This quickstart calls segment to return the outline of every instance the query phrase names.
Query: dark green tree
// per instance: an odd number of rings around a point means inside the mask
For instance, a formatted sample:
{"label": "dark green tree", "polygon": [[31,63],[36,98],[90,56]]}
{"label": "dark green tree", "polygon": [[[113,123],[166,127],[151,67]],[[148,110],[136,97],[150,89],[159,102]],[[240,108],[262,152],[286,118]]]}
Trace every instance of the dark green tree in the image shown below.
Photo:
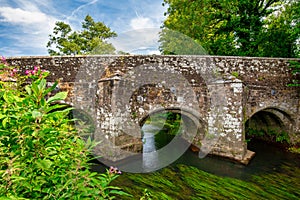
{"label": "dark green tree", "polygon": [[[262,56],[277,57],[298,57],[297,50],[299,47],[299,2],[290,0],[197,0],[164,0],[164,4],[168,4],[167,18],[164,22],[163,28],[167,28],[176,31],[180,32],[193,39],[206,50],[209,54],[216,55]],[[163,53],[166,46],[164,35],[161,33],[161,44],[160,48]],[[270,51],[270,49],[278,51],[276,52]],[[281,27],[278,31],[276,27]],[[283,51],[279,49],[285,48]]]}
{"label": "dark green tree", "polygon": [[112,44],[108,43],[106,40],[113,37],[115,37],[118,35],[108,27],[102,22],[95,22],[91,16],[87,15],[82,23],[82,31],[72,31],[71,26],[63,22],[56,22],[56,26],[54,27],[53,34],[49,35],[49,41],[47,44],[48,51],[50,55],[67,55],[90,54],[115,54],[115,49]]}

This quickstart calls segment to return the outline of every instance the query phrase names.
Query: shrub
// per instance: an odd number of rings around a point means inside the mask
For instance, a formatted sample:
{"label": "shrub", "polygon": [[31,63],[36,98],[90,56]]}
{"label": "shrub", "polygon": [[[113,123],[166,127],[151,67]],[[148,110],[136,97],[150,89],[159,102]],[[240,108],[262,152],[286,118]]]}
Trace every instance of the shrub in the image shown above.
{"label": "shrub", "polygon": [[49,73],[36,68],[28,73],[27,77],[18,75],[18,70],[10,68],[3,62],[0,66],[3,75],[8,75],[13,81],[0,81],[0,170],[0,199],[108,199],[114,199],[114,194],[123,195],[127,195],[117,187],[110,186],[111,181],[118,177],[118,170],[107,170],[107,173],[101,174],[89,171],[90,152],[72,125],[71,121],[67,116],[71,108],[67,108],[62,105],[54,104],[56,101],[66,99],[67,92],[61,92],[51,97],[46,98],[49,93],[56,87],[57,83],[48,89],[46,86],[46,77]]}

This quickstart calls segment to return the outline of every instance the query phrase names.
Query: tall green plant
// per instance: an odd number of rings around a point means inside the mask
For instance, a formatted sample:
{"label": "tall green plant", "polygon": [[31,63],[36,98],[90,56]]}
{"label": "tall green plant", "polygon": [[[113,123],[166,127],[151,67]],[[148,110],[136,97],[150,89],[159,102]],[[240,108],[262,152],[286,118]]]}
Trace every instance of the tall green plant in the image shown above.
{"label": "tall green plant", "polygon": [[24,77],[18,75],[17,70],[11,69],[2,63],[1,68],[2,74],[8,75],[12,81],[0,81],[0,169],[0,199],[109,199],[113,199],[115,194],[122,195],[127,195],[117,187],[110,185],[111,181],[117,178],[119,171],[113,168],[104,174],[100,174],[89,171],[89,150],[72,125],[67,116],[71,108],[67,108],[62,105],[55,104],[56,101],[66,99],[67,92],[61,92],[51,97],[46,96],[56,87],[57,83],[47,89],[46,78],[48,72],[43,71],[36,67],[32,70],[25,73],[29,74],[24,79],[31,82],[26,84],[18,85],[17,79]]}

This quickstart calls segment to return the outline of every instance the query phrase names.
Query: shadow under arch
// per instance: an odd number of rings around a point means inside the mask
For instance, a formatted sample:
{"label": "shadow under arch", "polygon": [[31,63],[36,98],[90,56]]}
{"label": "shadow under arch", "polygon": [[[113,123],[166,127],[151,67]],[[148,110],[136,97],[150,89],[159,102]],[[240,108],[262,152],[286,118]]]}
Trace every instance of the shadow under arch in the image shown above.
{"label": "shadow under arch", "polygon": [[291,115],[283,109],[276,107],[266,107],[252,114],[248,119],[245,124],[246,138],[249,139],[254,138],[264,140],[270,142],[277,142],[286,143],[290,142],[290,136],[293,132],[293,128],[295,125],[295,121]]}

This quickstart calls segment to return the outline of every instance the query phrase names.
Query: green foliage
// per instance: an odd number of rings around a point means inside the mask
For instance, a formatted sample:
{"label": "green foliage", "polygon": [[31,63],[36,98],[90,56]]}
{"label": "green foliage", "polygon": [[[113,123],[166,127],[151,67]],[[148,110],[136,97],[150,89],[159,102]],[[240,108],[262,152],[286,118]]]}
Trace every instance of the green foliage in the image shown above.
{"label": "green foliage", "polygon": [[299,147],[293,146],[295,147],[291,147],[290,146],[289,151],[293,153],[300,154],[300,147]]}
{"label": "green foliage", "polygon": [[173,31],[165,28],[160,32],[160,36],[159,43],[160,41],[160,46],[159,48],[162,53],[162,54],[169,55],[207,55],[207,53],[202,46],[191,38],[186,36],[183,34],[179,32]]}
{"label": "green foliage", "polygon": [[167,134],[173,135],[174,136],[180,132],[181,122],[181,115],[177,113],[169,112],[165,112],[163,113],[158,113],[151,116],[151,118],[148,118],[145,123],[148,124],[150,123],[155,126],[156,124],[158,127],[162,127],[163,125],[163,130],[167,130]]}
{"label": "green foliage", "polygon": [[[89,171],[90,151],[85,144],[72,125],[71,120],[67,117],[71,108],[67,108],[61,105],[56,105],[55,102],[66,98],[67,93],[61,92],[51,97],[47,98],[48,93],[52,91],[56,85],[49,88],[46,87],[47,83],[45,78],[48,73],[36,68],[37,70],[24,78],[26,81],[19,87],[18,82],[6,81],[0,82],[0,169],[0,199],[113,199],[115,195],[126,195],[126,193],[121,191],[118,187],[111,186],[110,183],[118,177],[118,171],[108,171],[104,174],[93,173]],[[11,69],[2,63],[2,72],[11,71]],[[19,78],[15,73],[12,77]]]}
{"label": "green foliage", "polygon": [[259,36],[259,55],[263,56],[274,57],[300,57],[300,47],[299,43],[300,35],[300,2],[298,1],[288,0],[290,1],[283,1],[283,6],[273,13],[269,14],[264,21],[264,26]]}
{"label": "green foliage", "polygon": [[239,73],[235,71],[234,71],[230,74],[236,78],[240,77],[239,76]]}
{"label": "green foliage", "polygon": [[[196,43],[200,45],[211,55],[259,56],[272,57],[299,57],[299,41],[300,35],[299,22],[300,18],[299,9],[299,1],[286,0],[204,0],[197,0],[193,1],[187,0],[164,0],[164,4],[168,4],[167,18],[164,22],[164,28],[179,32],[193,39]],[[165,54],[171,53],[167,50],[173,41],[166,40],[163,34],[161,37],[161,52]]]}
{"label": "green foliage", "polygon": [[151,192],[148,191],[148,189],[144,189],[144,193],[142,197],[141,196],[140,200],[152,200],[151,195],[152,197]]}
{"label": "green foliage", "polygon": [[181,115],[177,113],[170,112],[167,112],[163,113],[158,113],[153,115],[144,123],[149,124],[151,123],[153,126],[162,127],[162,130],[161,130],[155,134],[155,143],[156,149],[158,149],[162,148],[170,142],[171,142],[176,135],[181,133],[182,127]]}
{"label": "green foliage", "polygon": [[270,128],[266,129],[268,130],[261,129],[257,130],[259,129],[248,128],[247,131],[247,136],[251,138],[257,138],[268,141],[284,143],[284,142],[289,143],[290,141],[288,133],[284,131]]}
{"label": "green foliage", "polygon": [[72,31],[71,26],[63,22],[56,22],[56,25],[53,31],[53,35],[49,35],[49,41],[47,44],[48,51],[50,55],[67,55],[90,54],[115,54],[115,49],[112,44],[108,43],[106,40],[113,37],[117,36],[116,32],[111,31],[110,28],[101,22],[95,22],[91,16],[87,15],[82,23],[82,31]]}

